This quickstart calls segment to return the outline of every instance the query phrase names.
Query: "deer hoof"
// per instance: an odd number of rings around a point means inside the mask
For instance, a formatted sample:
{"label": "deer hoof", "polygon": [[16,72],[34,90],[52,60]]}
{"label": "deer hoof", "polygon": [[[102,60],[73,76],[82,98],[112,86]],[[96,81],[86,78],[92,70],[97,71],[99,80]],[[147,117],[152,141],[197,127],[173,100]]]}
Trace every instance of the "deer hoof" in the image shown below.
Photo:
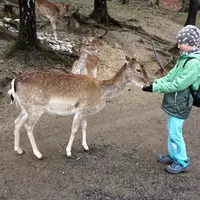
{"label": "deer hoof", "polygon": [[40,160],[43,160],[44,158],[42,155],[41,157],[37,157],[39,161]]}
{"label": "deer hoof", "polygon": [[67,155],[67,153],[64,155],[67,156],[68,159],[71,159],[75,157],[71,155],[72,156]]}
{"label": "deer hoof", "polygon": [[15,152],[16,151],[18,155],[22,155],[26,152],[20,148],[16,150],[15,148]]}
{"label": "deer hoof", "polygon": [[35,153],[34,153],[39,160],[42,160],[43,159],[43,155],[39,152]]}
{"label": "deer hoof", "polygon": [[67,157],[71,158],[72,157],[71,152],[68,152],[66,153]]}
{"label": "deer hoof", "polygon": [[87,144],[82,144],[82,145],[84,149],[84,151],[89,151],[89,148]]}

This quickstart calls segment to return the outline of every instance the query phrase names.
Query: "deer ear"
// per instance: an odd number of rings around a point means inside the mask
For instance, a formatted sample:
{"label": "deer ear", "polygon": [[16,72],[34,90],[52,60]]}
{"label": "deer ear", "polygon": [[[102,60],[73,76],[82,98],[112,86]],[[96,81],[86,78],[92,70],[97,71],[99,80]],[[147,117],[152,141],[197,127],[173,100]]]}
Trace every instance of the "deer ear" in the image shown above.
{"label": "deer ear", "polygon": [[69,8],[69,4],[65,3],[67,4],[64,4],[65,11],[66,9],[68,12]]}
{"label": "deer ear", "polygon": [[138,60],[139,56],[138,52],[135,52],[133,57],[137,60]]}
{"label": "deer ear", "polygon": [[82,44],[86,43],[86,38],[84,36],[81,41]]}
{"label": "deer ear", "polygon": [[78,13],[80,9],[79,6],[78,8],[74,8],[75,13]]}
{"label": "deer ear", "polygon": [[126,54],[125,56],[125,60],[128,61],[130,60],[130,56],[129,58]]}
{"label": "deer ear", "polygon": [[95,39],[95,37],[89,37],[89,42],[92,43]]}

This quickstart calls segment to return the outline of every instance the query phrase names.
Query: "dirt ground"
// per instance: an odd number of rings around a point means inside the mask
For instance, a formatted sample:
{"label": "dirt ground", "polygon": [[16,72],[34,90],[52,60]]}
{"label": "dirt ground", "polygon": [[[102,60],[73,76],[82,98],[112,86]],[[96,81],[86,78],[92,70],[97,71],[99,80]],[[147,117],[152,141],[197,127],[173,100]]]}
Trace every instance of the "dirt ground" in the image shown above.
{"label": "dirt ground", "polygon": [[[51,70],[51,66],[41,57],[27,57],[23,55],[3,61],[3,52],[13,43],[6,40],[0,39],[0,122],[0,200],[189,200],[200,200],[200,163],[199,110],[194,108],[189,119],[184,122],[184,133],[188,154],[191,159],[191,172],[184,174],[172,175],[165,172],[165,165],[156,162],[156,156],[167,151],[167,115],[161,110],[160,106],[162,99],[162,95],[141,92],[141,88],[134,85],[127,85],[122,94],[108,103],[100,112],[88,118],[87,139],[90,151],[84,153],[81,143],[81,131],[77,133],[72,150],[73,158],[67,158],[65,151],[69,138],[73,116],[65,117],[53,117],[44,115],[37,124],[34,130],[37,144],[44,156],[44,160],[38,160],[33,154],[30,143],[24,129],[21,135],[21,145],[26,153],[20,156],[13,151],[13,139],[14,121],[20,111],[9,105],[9,100],[6,95],[13,74],[23,71],[36,69]],[[176,41],[175,36],[186,20],[186,14],[160,8],[147,7],[132,0],[129,5],[120,5],[115,1],[108,1],[110,15],[120,21],[129,21],[135,25],[140,25],[148,33],[162,39],[166,43],[154,41],[157,49],[163,50],[173,45]],[[151,79],[157,78],[156,73],[159,67],[155,60],[151,44],[151,38],[146,38],[131,31],[121,31],[113,29],[109,31],[103,40],[100,48],[100,68],[98,74],[98,79],[107,79],[113,76],[123,64],[123,54],[132,56],[136,51],[139,55],[139,59],[145,63],[145,67]],[[93,1],[85,1],[84,6],[81,0],[77,0],[72,3],[80,8],[80,12],[88,14],[93,10]],[[76,34],[68,30],[62,31],[62,24],[59,24],[58,38],[68,33],[67,37],[74,38]],[[168,62],[170,56],[159,53],[159,57],[164,64]],[[51,33],[50,25],[44,28]],[[55,64],[58,68],[63,65]]]}

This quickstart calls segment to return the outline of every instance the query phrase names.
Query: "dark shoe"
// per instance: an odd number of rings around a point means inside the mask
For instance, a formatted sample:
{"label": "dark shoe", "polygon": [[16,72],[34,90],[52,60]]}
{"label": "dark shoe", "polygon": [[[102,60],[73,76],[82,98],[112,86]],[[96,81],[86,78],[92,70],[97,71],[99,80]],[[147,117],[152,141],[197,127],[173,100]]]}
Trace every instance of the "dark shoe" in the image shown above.
{"label": "dark shoe", "polygon": [[158,161],[165,164],[171,164],[175,161],[169,156],[171,155],[160,155],[157,157],[157,161]]}
{"label": "dark shoe", "polygon": [[173,174],[177,174],[181,172],[188,172],[189,170],[189,161],[185,162],[188,164],[185,166],[184,166],[180,163],[178,161],[174,161],[170,166],[169,164],[166,168],[166,171]]}

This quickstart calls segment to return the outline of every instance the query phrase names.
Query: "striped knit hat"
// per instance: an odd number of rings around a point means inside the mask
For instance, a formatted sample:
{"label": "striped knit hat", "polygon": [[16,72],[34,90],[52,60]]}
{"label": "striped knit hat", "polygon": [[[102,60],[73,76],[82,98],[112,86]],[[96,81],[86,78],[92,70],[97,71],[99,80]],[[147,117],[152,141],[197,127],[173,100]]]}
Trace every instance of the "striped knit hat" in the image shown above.
{"label": "striped knit hat", "polygon": [[179,31],[178,36],[178,43],[180,44],[184,44],[188,46],[196,46],[198,42],[200,39],[200,31],[196,26],[190,25],[188,25],[184,27]]}

